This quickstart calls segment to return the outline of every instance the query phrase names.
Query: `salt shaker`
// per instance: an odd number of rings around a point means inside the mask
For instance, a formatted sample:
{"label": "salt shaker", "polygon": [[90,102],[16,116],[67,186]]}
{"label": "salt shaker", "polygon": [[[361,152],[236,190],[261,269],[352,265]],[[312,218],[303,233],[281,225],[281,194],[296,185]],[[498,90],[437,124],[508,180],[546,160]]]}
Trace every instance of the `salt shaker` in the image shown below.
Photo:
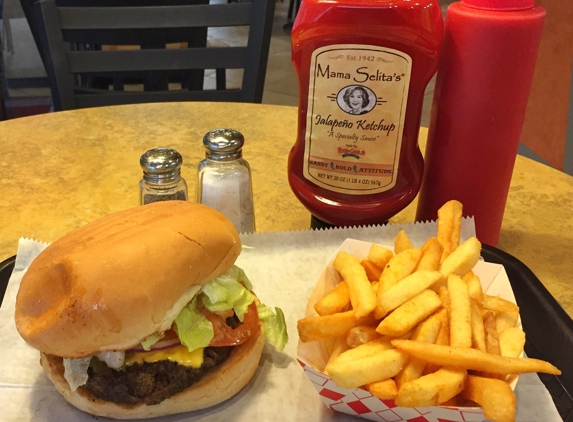
{"label": "salt shaker", "polygon": [[252,186],[250,165],[242,157],[242,148],[244,144],[244,136],[239,132],[232,129],[218,129],[208,132],[203,139],[203,143],[206,150],[206,158],[198,164],[198,177],[196,201],[211,207],[223,213],[235,226],[238,232],[242,233],[255,231],[255,224],[254,207],[252,197]]}
{"label": "salt shaker", "polygon": [[188,195],[186,182],[181,176],[182,157],[175,149],[159,147],[148,151],[141,156],[140,161],[140,165],[143,171],[143,177],[139,184],[140,190],[140,204],[146,204],[159,201],[174,200],[187,200]]}

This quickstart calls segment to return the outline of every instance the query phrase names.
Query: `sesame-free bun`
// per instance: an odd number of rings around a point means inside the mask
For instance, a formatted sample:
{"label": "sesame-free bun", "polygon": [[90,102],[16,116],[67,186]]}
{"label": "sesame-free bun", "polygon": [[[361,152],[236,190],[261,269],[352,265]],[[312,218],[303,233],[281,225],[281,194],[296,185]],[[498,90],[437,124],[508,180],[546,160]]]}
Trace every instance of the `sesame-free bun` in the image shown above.
{"label": "sesame-free bun", "polygon": [[182,309],[205,283],[220,275],[233,265],[241,250],[240,238],[232,223],[220,213],[203,205],[182,201],[164,201],[132,208],[101,218],[66,235],[49,246],[33,261],[21,282],[16,301],[15,317],[17,329],[26,342],[46,354],[69,358],[81,358],[107,351],[125,350],[138,344],[149,335],[167,330]]}
{"label": "sesame-free bun", "polygon": [[204,376],[201,380],[185,390],[164,400],[157,405],[135,404],[119,404],[102,400],[92,395],[89,391],[81,387],[73,393],[63,375],[64,370],[61,358],[41,353],[41,363],[46,373],[62,396],[72,405],[92,415],[121,419],[144,419],[198,410],[213,406],[230,398],[236,394],[248,383],[255,373],[263,350],[265,339],[264,333],[260,329],[257,334],[252,336],[247,342],[233,348],[229,358]]}

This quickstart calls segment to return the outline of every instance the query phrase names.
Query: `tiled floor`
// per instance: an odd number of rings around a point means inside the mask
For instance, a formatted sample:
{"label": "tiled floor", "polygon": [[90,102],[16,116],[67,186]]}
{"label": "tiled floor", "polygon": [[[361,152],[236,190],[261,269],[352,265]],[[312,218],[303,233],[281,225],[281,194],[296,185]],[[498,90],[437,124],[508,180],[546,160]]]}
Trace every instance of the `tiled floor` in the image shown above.
{"label": "tiled floor", "polygon": [[[266,77],[263,99],[263,103],[296,106],[298,102],[298,84],[296,74],[291,62],[291,48],[290,31],[284,27],[290,22],[287,17],[289,0],[277,0]],[[3,0],[14,2],[16,6],[11,12],[13,20],[11,26],[12,38],[15,42],[14,47],[17,51],[14,54],[4,51],[4,60],[6,65],[10,65],[12,61],[23,69],[17,69],[18,74],[29,72],[43,73],[43,69],[37,69],[41,64],[32,38],[29,33],[23,34],[16,31],[22,31],[21,27],[25,27],[25,20],[22,13],[20,17],[16,0]],[[232,45],[244,45],[246,41],[247,31],[242,28],[222,28],[209,31],[209,38],[214,42],[222,42]],[[18,88],[10,91],[10,97],[17,98],[49,95],[49,89],[29,89]],[[422,119],[422,125],[427,126],[429,119],[429,114],[433,91],[433,81],[431,81],[426,89]],[[239,83],[242,71],[228,71],[228,85],[232,86]],[[214,71],[206,74],[206,87],[214,86],[215,82]],[[446,0],[443,4],[451,2]]]}

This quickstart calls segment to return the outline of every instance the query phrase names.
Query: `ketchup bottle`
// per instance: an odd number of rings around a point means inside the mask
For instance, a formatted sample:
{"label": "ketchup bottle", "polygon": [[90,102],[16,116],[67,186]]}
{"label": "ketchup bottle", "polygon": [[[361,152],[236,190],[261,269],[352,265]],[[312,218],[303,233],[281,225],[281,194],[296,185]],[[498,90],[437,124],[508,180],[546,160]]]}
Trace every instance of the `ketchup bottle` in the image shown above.
{"label": "ketchup bottle", "polygon": [[446,13],[444,38],[440,65],[437,76],[425,157],[426,167],[418,204],[416,219],[420,221],[436,219],[439,207],[452,198],[462,202],[465,215],[474,216],[477,236],[482,242],[493,246],[497,245],[505,206],[521,133],[545,15],[544,8],[534,6],[533,0],[463,0],[449,6]]}
{"label": "ketchup bottle", "polygon": [[292,32],[292,58],[299,82],[299,107],[297,140],[290,153],[288,163],[288,180],[295,195],[319,222],[340,226],[348,226],[383,223],[408,205],[415,197],[420,187],[423,170],[423,159],[417,142],[425,87],[437,69],[443,26],[440,6],[436,0],[304,0],[295,20]]}

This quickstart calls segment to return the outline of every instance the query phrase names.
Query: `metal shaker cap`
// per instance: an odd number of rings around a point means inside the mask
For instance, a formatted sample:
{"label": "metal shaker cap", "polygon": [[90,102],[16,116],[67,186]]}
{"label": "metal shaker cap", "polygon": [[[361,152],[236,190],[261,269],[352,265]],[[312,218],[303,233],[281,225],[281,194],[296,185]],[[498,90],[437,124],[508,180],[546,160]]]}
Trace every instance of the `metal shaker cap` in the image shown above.
{"label": "metal shaker cap", "polygon": [[180,176],[182,161],[182,157],[175,149],[161,147],[149,150],[140,157],[140,165],[144,174],[144,180],[150,183],[157,184],[163,184],[172,183],[178,181]]}
{"label": "metal shaker cap", "polygon": [[242,157],[242,148],[244,144],[244,137],[239,131],[232,129],[215,129],[206,134],[203,139],[203,143],[206,149],[206,157],[210,159],[224,161],[234,160]]}

